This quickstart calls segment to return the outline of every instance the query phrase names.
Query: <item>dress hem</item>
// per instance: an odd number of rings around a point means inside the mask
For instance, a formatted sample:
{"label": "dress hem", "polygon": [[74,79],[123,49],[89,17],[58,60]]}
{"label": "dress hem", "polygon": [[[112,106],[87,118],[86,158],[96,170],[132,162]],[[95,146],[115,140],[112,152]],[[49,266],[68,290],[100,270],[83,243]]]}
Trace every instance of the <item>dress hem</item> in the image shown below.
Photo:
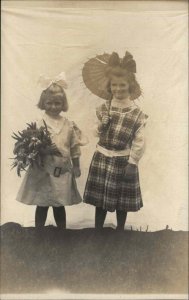
{"label": "dress hem", "polygon": [[74,203],[65,204],[61,203],[63,204],[54,205],[56,204],[48,204],[46,205],[38,203],[25,203],[16,199],[16,201],[26,205],[33,206],[31,205],[35,206],[48,207],[56,207],[67,206],[71,206],[76,205],[82,203],[82,201]]}
{"label": "dress hem", "polygon": [[[102,208],[107,211],[110,212],[114,212],[118,209],[116,208],[112,209],[114,210],[110,210],[106,208],[105,208],[101,205],[96,205],[92,203],[85,201],[83,201],[83,203],[91,205],[97,207]],[[131,208],[125,209],[121,208],[120,210],[122,211],[129,212],[136,212],[140,210],[143,206],[142,204],[140,207],[141,208],[135,209],[129,209]]]}

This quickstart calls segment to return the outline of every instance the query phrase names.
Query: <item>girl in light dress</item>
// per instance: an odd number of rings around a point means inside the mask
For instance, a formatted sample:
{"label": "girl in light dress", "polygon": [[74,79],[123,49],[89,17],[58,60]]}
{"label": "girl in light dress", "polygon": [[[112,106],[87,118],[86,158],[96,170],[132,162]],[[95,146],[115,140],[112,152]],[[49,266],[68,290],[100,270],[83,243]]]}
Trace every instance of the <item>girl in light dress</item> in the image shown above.
{"label": "girl in light dress", "polygon": [[42,120],[44,120],[50,133],[52,141],[56,146],[62,155],[62,157],[52,155],[52,149],[47,150],[44,156],[44,167],[33,166],[28,168],[17,196],[17,200],[28,205],[36,205],[35,222],[35,226],[38,228],[42,228],[45,224],[49,207],[52,206],[54,216],[56,223],[59,228],[66,228],[66,215],[65,206],[75,205],[80,203],[82,200],[77,188],[76,180],[81,174],[79,159],[81,154],[80,150],[80,146],[86,144],[87,140],[82,134],[76,124],[66,118],[65,116],[59,113],[68,111],[68,104],[66,95],[63,86],[62,81],[52,83],[51,85],[42,92],[38,105],[38,108],[45,111],[43,118],[37,124],[39,127],[44,125]]}

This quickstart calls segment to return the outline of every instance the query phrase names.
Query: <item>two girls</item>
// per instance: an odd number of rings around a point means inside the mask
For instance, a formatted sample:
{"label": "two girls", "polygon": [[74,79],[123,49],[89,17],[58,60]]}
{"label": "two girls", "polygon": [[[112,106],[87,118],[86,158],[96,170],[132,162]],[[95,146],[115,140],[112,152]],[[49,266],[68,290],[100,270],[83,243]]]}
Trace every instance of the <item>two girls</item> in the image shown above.
{"label": "two girls", "polygon": [[[103,228],[107,212],[112,212],[116,211],[117,219],[117,230],[123,230],[128,212],[138,211],[143,205],[139,180],[138,163],[144,152],[144,133],[147,116],[143,113],[139,107],[135,105],[134,100],[141,95],[141,89],[135,77],[136,69],[136,64],[131,54],[126,52],[124,58],[120,59],[117,53],[112,53],[105,69],[103,81],[107,83],[102,94],[107,95],[106,102],[97,108],[96,113],[98,120],[98,125],[96,129],[96,133],[99,139],[90,167],[84,194],[84,202],[96,206],[95,223],[95,227],[99,229]],[[62,158],[49,155],[46,155],[44,168],[39,169],[35,168],[30,168],[27,173],[17,198],[22,203],[37,205],[36,214],[36,227],[40,227],[44,226],[49,206],[53,206],[54,216],[58,227],[66,228],[66,216],[64,206],[80,203],[81,199],[76,186],[75,177],[80,176],[79,158],[80,154],[79,145],[83,145],[78,134],[78,130],[75,125],[64,117],[60,115],[61,111],[67,111],[68,107],[66,96],[63,88],[57,84],[52,84],[50,87],[43,91],[39,102],[38,107],[45,110],[44,119],[51,134],[52,140],[56,145],[62,154]]]}

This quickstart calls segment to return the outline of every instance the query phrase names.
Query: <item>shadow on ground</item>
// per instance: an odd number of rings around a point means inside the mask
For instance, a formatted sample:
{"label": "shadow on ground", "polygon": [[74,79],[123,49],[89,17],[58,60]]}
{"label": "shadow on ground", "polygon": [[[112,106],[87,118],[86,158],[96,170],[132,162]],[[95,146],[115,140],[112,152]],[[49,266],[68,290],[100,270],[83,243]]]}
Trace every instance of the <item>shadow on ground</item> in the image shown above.
{"label": "shadow on ground", "polygon": [[152,232],[124,231],[120,233],[110,228],[106,228],[98,232],[90,228],[78,230],[59,230],[55,227],[51,226],[47,226],[40,232],[31,227],[25,228],[15,223],[7,223],[1,226],[1,293],[41,293],[57,289],[74,293],[167,293],[174,294],[187,293],[188,273],[187,275],[188,239],[188,233],[180,231],[178,232],[167,230]]}

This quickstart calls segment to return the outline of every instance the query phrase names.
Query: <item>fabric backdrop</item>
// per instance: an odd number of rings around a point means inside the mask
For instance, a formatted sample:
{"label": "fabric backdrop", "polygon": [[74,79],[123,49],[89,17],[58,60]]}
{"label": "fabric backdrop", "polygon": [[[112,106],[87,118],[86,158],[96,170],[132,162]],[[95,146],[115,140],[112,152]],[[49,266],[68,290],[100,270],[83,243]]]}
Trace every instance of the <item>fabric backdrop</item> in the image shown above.
{"label": "fabric backdrop", "polygon": [[[144,94],[137,102],[149,116],[146,131],[146,138],[147,142],[146,151],[139,165],[144,206],[138,213],[128,213],[127,228],[131,226],[145,230],[148,224],[150,231],[164,229],[166,225],[175,230],[187,230],[187,86],[188,82],[187,69],[187,8],[176,9],[134,10],[134,6],[118,2],[116,6],[108,1],[100,5],[78,5],[74,8],[68,5],[62,6],[51,5],[31,6],[24,0],[21,6],[11,5],[3,5],[2,10],[2,193],[1,204],[2,223],[12,221],[17,222],[25,226],[33,226],[35,208],[16,202],[15,198],[22,179],[17,177],[15,169],[11,171],[10,166],[14,141],[11,137],[12,132],[23,129],[25,123],[36,119],[42,113],[36,107],[41,91],[37,83],[40,73],[49,76],[56,76],[62,71],[66,72],[69,84],[67,92],[70,108],[67,116],[75,121],[89,138],[89,145],[82,147],[81,168],[83,173],[77,181],[80,192],[83,193],[89,166],[97,140],[91,135],[95,119],[95,107],[104,101],[93,95],[86,89],[82,80],[81,72],[84,62],[89,58],[101,53],[117,51],[122,57],[126,50],[132,53],[137,63],[137,78],[141,85]],[[67,208],[67,219],[69,228],[94,227],[94,207],[83,204]],[[115,214],[109,213],[105,225],[116,225]],[[50,210],[47,224],[55,224]]]}

